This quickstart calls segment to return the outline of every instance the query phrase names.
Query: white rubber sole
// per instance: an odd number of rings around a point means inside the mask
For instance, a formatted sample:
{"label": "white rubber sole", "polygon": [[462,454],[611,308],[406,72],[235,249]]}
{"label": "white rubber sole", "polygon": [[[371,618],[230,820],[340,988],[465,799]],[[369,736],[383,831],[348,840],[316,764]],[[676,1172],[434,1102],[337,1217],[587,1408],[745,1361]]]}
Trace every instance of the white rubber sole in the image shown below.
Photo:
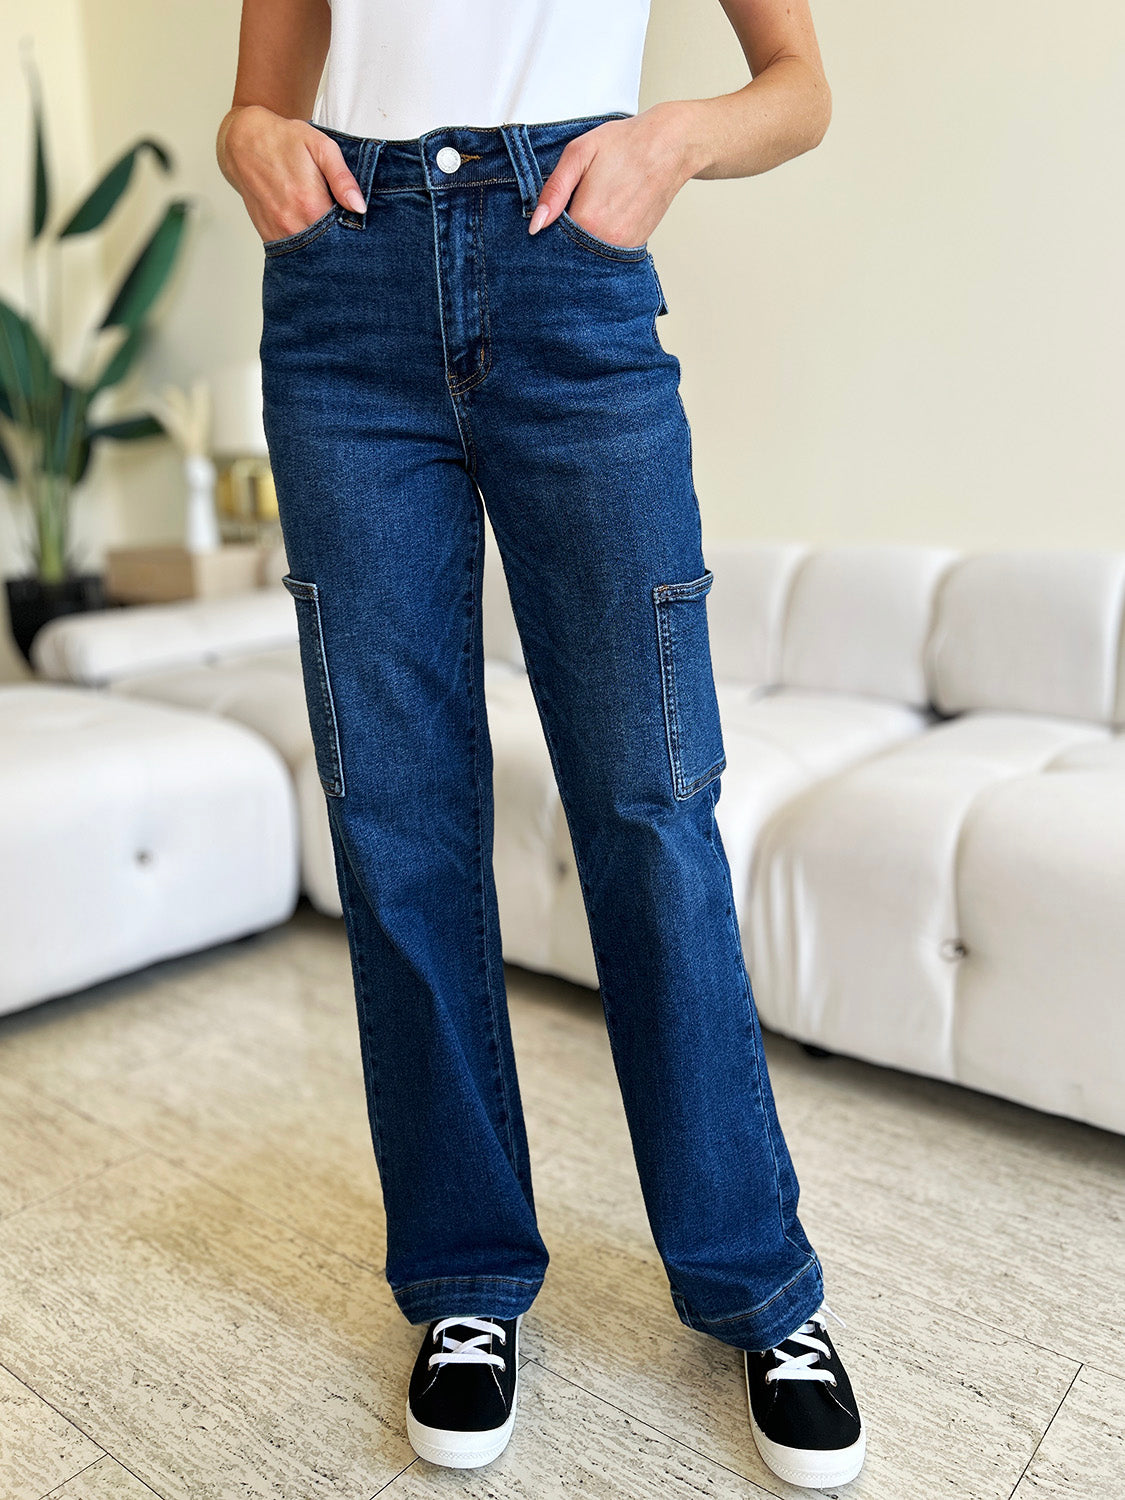
{"label": "white rubber sole", "polygon": [[747,1373],[747,1404],[752,1434],[762,1460],[772,1472],[788,1483],[805,1488],[829,1488],[848,1483],[859,1475],[864,1462],[866,1447],[866,1431],[861,1414],[859,1439],[847,1448],[834,1450],[814,1450],[796,1449],[778,1444],[767,1438],[756,1423],[750,1401],[749,1382]]}
{"label": "white rubber sole", "polygon": [[512,1354],[515,1361],[515,1382],[511,1412],[502,1427],[477,1431],[459,1431],[430,1427],[416,1420],[407,1401],[406,1420],[408,1440],[418,1456],[436,1465],[454,1468],[476,1468],[490,1463],[504,1451],[512,1435],[518,1406],[519,1376],[519,1337],[521,1314],[516,1327]]}

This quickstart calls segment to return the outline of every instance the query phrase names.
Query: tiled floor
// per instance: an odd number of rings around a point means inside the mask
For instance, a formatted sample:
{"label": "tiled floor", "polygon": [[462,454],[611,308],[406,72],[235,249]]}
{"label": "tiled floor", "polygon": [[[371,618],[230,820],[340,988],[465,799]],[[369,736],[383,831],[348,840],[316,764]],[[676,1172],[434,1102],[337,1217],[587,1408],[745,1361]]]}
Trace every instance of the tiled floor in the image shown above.
{"label": "tiled floor", "polygon": [[[715,1497],[798,1495],[761,1466],[747,1428],[739,1353],[679,1324],[647,1228],[596,995],[512,969],[509,988],[542,1227],[553,1256],[545,1287],[524,1324],[519,1425],[502,1459],[475,1474],[437,1470],[414,1458],[403,1432],[404,1385],[419,1335],[400,1315],[382,1278],[381,1212],[363,1097],[343,927],[304,908],[287,927],[0,1020],[0,1500],[303,1500],[425,1497]],[[1125,1373],[1119,1356],[1125,1264],[1125,1140],[987,1097],[840,1059],[814,1060],[783,1038],[767,1036],[772,1079],[802,1184],[802,1217],[826,1267],[829,1302],[849,1326],[833,1326],[869,1424],[869,1462],[845,1495],[883,1500],[1117,1500],[1125,1495]]]}

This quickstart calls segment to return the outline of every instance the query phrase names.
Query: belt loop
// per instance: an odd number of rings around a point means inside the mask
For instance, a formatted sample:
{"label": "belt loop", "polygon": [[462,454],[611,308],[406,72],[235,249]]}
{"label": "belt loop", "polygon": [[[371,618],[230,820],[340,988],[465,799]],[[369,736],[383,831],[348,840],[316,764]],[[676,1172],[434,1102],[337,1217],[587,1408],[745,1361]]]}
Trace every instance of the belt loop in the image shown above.
{"label": "belt loop", "polygon": [[382,138],[365,138],[361,144],[354,174],[367,207],[366,213],[361,214],[349,209],[343,209],[340,220],[347,227],[359,229],[366,227],[367,219],[374,207],[371,200],[376,166],[383,142]]}
{"label": "belt loop", "polygon": [[520,190],[523,217],[530,218],[543,187],[542,175],[530,139],[527,125],[523,123],[508,123],[499,127],[511,158]]}

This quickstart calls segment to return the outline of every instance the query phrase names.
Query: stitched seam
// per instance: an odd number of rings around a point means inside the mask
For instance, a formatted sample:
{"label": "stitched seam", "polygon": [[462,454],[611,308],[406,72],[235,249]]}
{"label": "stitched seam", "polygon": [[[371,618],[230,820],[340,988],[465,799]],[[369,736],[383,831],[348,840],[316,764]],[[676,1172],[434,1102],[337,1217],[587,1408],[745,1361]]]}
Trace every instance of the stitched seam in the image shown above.
{"label": "stitched seam", "polygon": [[341,225],[346,228],[361,230],[366,228],[367,214],[370,208],[370,191],[363,186],[368,182],[373,154],[377,159],[378,147],[377,142],[366,138],[359,149],[354,175],[369,208],[362,213],[352,210],[343,210],[341,216]]}
{"label": "stitched seam", "polygon": [[683,781],[680,759],[680,745],[675,678],[675,669],[668,612],[660,599],[656,597],[655,604],[657,618],[663,702],[666,727],[666,733],[675,795],[680,799]]}
{"label": "stitched seam", "polygon": [[654,593],[658,594],[663,598],[693,598],[709,592],[713,579],[713,572],[709,569],[697,579],[685,582],[677,582],[654,585]]}
{"label": "stitched seam", "polygon": [[543,181],[541,170],[530,141],[526,126],[519,126],[505,136],[511,152],[515,153],[513,160],[521,195],[521,213],[523,218],[530,218],[534,210],[534,206],[542,190]]}
{"label": "stitched seam", "polygon": [[537,1280],[489,1274],[440,1277],[398,1285],[391,1287],[396,1296],[421,1288],[451,1284],[502,1283],[526,1286],[538,1286],[542,1283]]}
{"label": "stitched seam", "polygon": [[295,251],[316,240],[331,227],[334,222],[338,222],[338,204],[334,204],[324,217],[292,236],[279,240],[267,242],[263,247],[267,259]]}
{"label": "stitched seam", "polygon": [[469,695],[470,729],[476,820],[477,875],[476,894],[479,906],[482,962],[492,1030],[491,1045],[495,1083],[501,1104],[511,1166],[518,1181],[521,1155],[517,1148],[513,1115],[513,1102],[501,1060],[500,1033],[501,1025],[493,969],[489,962],[487,917],[488,907],[485,897],[486,875],[483,844],[484,834],[484,794],[482,787],[480,742],[483,729],[487,733],[486,718],[482,726],[479,699],[481,688],[476,676],[478,631],[481,627],[481,613],[476,596],[476,577],[484,539],[483,520],[478,517],[470,566],[469,604],[470,616],[467,646],[463,654],[469,656]]}
{"label": "stitched seam", "polygon": [[468,412],[463,412],[458,403],[458,392],[451,392],[456,422],[467,454],[470,476],[475,477],[477,469],[477,456],[474,437],[468,417]]}
{"label": "stitched seam", "polygon": [[447,190],[471,188],[481,185],[510,185],[518,182],[514,176],[506,176],[468,181],[428,184],[420,178],[416,183],[399,186],[383,186],[373,187],[368,198],[369,206],[371,199],[384,194],[412,193],[423,192],[439,192]]}
{"label": "stitched seam", "polygon": [[533,211],[530,200],[535,181],[535,175],[528,162],[529,151],[521,130],[517,129],[504,135],[515,168],[517,185],[521,196],[521,216],[528,219]]}
{"label": "stitched seam", "polygon": [[[437,308],[442,341],[443,365],[456,425],[470,476],[476,476],[476,455],[471,433],[466,434],[466,424],[462,424],[462,415],[457,400],[458,392],[450,382],[449,359],[449,347],[444,314],[441,279],[441,259],[437,215],[435,210],[432,214],[434,252],[437,280]],[[431,198],[432,209],[434,204]]]}
{"label": "stitched seam", "polygon": [[490,313],[486,275],[483,230],[483,190],[479,196],[477,230],[477,237],[479,252],[480,274],[478,289],[478,303],[481,319],[481,346],[477,369],[469,376],[457,381],[449,381],[450,393],[461,395],[481,384],[492,368],[492,351],[490,337]]}
{"label": "stitched seam", "polygon": [[680,800],[685,800],[720,775],[726,767],[726,759],[725,754],[709,768],[691,781],[684,783],[685,790]]}
{"label": "stitched seam", "polygon": [[317,651],[316,656],[321,689],[323,706],[331,736],[330,754],[332,795],[343,796],[344,786],[338,728],[334,702],[329,678],[319,594],[315,594],[312,599],[317,634]]}
{"label": "stitched seam", "polygon": [[653,257],[651,252],[646,256],[653,277],[655,289],[657,293],[657,305],[652,318],[651,327],[653,341],[657,348],[664,352],[657,327],[658,318],[668,311],[667,304]]}
{"label": "stitched seam", "polygon": [[334,843],[342,902],[350,931],[350,945],[355,969],[358,1026],[371,1132],[381,1170],[387,1159],[379,1118],[376,1076],[366,1017],[368,986],[363,957],[363,950],[351,881],[353,876],[369,908],[371,904],[361,879],[355,869],[346,838],[334,815],[339,805],[329,804],[330,821],[335,833]]}
{"label": "stitched seam", "polygon": [[[747,1310],[718,1319],[707,1318],[693,1312],[693,1316],[699,1322],[712,1327],[721,1326],[755,1316],[766,1310],[798,1281],[820,1263],[815,1253],[794,1277],[765,1302]],[[682,1303],[682,1295],[677,1293]]]}
{"label": "stitched seam", "polygon": [[[517,180],[512,176],[500,176],[470,179],[466,176],[461,178],[458,174],[451,174],[450,181],[435,181],[430,184],[431,191],[439,191],[451,189],[470,188],[484,185],[509,184]],[[382,191],[400,191],[401,189],[389,188]]]}
{"label": "stitched seam", "polygon": [[605,258],[625,262],[640,262],[646,259],[648,252],[647,242],[639,247],[616,247],[592,235],[575,221],[564,208],[555,221],[575,243]]}
{"label": "stitched seam", "polygon": [[[381,139],[396,145],[406,139],[416,138],[369,138],[353,134],[310,120],[304,122],[325,133],[340,138],[357,142],[373,139]],[[578,117],[572,117],[546,123],[559,124],[584,123],[588,121],[601,121],[613,118],[630,118],[629,112],[612,112],[608,114],[597,114]],[[450,127],[437,127],[425,133],[418,139],[425,140],[432,136],[446,133]],[[502,126],[486,127],[471,127],[473,133],[500,133]]]}
{"label": "stitched seam", "polygon": [[722,772],[726,765],[726,756],[723,752],[712,765],[689,780],[686,776],[682,762],[682,741],[676,680],[675,644],[671,612],[667,606],[672,602],[696,600],[709,592],[714,575],[708,569],[700,578],[682,583],[657,584],[652,590],[656,613],[666,731],[673,781],[673,789],[677,800],[687,800]]}
{"label": "stitched seam", "polygon": [[313,653],[320,690],[322,712],[329,731],[328,767],[321,771],[321,781],[327,794],[336,797],[344,796],[345,788],[337,716],[329,677],[318,586],[306,581],[291,579],[285,584],[293,597],[299,602],[312,607],[312,617],[316,630],[316,641]]}

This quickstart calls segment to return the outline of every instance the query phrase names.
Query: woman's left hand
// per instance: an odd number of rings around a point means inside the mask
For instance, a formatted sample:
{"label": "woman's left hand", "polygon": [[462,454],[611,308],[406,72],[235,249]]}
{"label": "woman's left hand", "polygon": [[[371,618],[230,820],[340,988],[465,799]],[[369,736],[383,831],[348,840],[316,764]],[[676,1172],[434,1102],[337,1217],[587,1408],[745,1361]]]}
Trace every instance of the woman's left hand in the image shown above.
{"label": "woman's left hand", "polygon": [[688,162],[678,102],[659,103],[635,116],[604,122],[568,142],[544,185],[528,227],[531,234],[553,221],[562,209],[591,234],[612,244],[630,247],[646,243],[680,188],[692,175]]}

